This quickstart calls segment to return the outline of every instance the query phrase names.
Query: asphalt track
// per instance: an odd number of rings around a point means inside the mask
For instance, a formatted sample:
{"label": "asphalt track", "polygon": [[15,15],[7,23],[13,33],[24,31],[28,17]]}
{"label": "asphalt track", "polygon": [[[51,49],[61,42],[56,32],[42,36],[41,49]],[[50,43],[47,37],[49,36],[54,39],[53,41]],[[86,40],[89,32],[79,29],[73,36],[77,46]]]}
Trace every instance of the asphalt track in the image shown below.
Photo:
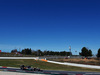
{"label": "asphalt track", "polygon": [[0,68],[1,71],[7,71],[14,72],[27,73],[33,73],[40,74],[53,75],[100,75],[100,72],[81,72],[67,71],[52,71],[48,70],[38,71],[33,71],[23,70],[16,68]]}

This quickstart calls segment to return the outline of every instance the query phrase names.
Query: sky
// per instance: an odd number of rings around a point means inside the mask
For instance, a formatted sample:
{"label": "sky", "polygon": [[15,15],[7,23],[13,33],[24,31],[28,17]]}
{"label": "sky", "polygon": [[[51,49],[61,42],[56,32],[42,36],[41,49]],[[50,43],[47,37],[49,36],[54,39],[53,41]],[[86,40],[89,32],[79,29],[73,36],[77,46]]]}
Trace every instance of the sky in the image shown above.
{"label": "sky", "polygon": [[77,54],[80,52],[81,52],[82,47],[87,47],[87,48],[92,50],[93,54],[96,54],[98,50],[100,47],[100,0],[0,0],[0,50],[2,50],[4,52],[9,52],[13,49],[18,49],[30,48],[34,50],[41,49],[42,51],[46,50],[59,51],[69,51],[69,46],[71,46],[71,50],[73,54]]}

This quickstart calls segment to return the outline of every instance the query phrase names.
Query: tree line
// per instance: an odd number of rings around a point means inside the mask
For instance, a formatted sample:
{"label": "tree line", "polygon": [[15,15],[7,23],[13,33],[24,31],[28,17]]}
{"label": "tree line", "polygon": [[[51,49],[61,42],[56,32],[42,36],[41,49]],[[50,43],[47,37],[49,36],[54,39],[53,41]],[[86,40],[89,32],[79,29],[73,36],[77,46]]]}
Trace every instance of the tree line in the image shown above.
{"label": "tree line", "polygon": [[[43,51],[39,49],[40,50],[31,50],[31,48],[29,49],[30,48],[26,48],[24,49],[20,52],[18,52],[25,55],[29,55],[40,56],[46,56],[44,55],[48,56],[51,55],[64,56],[69,56],[73,54],[70,52],[62,51],[58,52],[60,51],[51,51],[47,50]],[[12,50],[11,53],[16,53],[17,52],[16,49],[14,50]]]}
{"label": "tree line", "polygon": [[[70,52],[62,51],[58,52],[60,51],[51,51],[47,50],[43,51],[39,49],[40,50],[35,50],[37,51],[30,49],[32,48],[28,49],[30,48],[26,48],[24,49],[20,52],[19,53],[26,55],[30,55],[39,56],[43,56],[47,55],[45,56],[50,55],[64,56],[69,56],[73,54]],[[89,56],[93,56],[92,52],[93,51],[85,47],[84,46],[81,50],[81,53],[80,51],[79,55],[87,57]],[[100,55],[100,47],[98,50],[97,56],[99,59]],[[12,50],[11,53],[13,53],[18,52],[16,48],[15,50]]]}
{"label": "tree line", "polygon": [[20,52],[23,54],[30,55],[40,56],[49,55],[53,55],[66,56],[67,55],[68,57],[71,53],[72,56],[72,53],[64,51],[58,52],[57,50],[56,52],[54,51],[44,50],[46,51],[41,51],[40,49],[35,51],[27,48],[28,49],[24,49]]}

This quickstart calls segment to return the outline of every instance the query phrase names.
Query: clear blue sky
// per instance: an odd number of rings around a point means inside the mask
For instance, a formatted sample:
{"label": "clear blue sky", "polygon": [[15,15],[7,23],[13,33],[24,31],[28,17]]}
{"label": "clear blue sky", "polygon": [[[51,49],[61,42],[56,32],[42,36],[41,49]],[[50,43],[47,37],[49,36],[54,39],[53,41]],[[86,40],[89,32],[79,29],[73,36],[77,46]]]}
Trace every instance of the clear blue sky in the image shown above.
{"label": "clear blue sky", "polygon": [[75,54],[75,50],[77,50],[77,52],[80,52],[83,46],[87,47],[93,51],[93,54],[96,54],[98,49],[100,48],[100,0],[0,0],[0,48],[2,51],[6,51],[8,52],[15,48],[19,49],[19,48],[23,49],[24,48],[31,48],[35,50],[39,49],[44,50],[62,51],[67,50],[65,51],[69,51],[69,45],[70,47],[71,45],[73,54]]}

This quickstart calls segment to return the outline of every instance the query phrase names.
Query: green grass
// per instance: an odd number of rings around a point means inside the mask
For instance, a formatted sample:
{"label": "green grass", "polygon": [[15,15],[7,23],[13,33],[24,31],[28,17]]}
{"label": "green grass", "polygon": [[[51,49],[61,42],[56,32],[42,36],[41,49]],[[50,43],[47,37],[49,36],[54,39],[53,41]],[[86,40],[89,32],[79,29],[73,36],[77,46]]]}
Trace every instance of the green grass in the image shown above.
{"label": "green grass", "polygon": [[0,61],[0,66],[14,67],[18,67],[23,64],[27,66],[30,65],[34,67],[38,67],[45,70],[57,70],[70,71],[88,71],[92,72],[90,71],[95,72],[100,72],[100,70],[96,69],[91,69],[76,67],[70,66],[60,65],[46,62],[41,61],[37,61],[30,59],[26,59],[20,60],[22,59],[18,60],[16,59],[14,60],[10,59],[12,60],[7,60],[3,59],[1,60]]}

